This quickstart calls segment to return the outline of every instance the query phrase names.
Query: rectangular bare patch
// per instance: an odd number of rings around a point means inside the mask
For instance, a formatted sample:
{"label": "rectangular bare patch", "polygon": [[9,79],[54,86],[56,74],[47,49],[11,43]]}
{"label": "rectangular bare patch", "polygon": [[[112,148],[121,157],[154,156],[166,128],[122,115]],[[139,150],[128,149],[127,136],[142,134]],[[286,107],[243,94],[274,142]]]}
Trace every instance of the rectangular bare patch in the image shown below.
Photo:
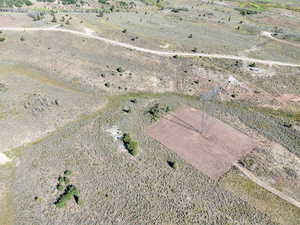
{"label": "rectangular bare patch", "polygon": [[210,116],[205,116],[206,120],[206,128],[201,132],[202,117],[203,112],[190,107],[186,107],[175,112],[170,113],[150,127],[148,131],[149,135],[157,140],[168,148],[176,153],[193,166],[212,178],[217,179],[230,169],[233,163],[249,152],[254,148],[254,143],[249,137],[219,120]]}

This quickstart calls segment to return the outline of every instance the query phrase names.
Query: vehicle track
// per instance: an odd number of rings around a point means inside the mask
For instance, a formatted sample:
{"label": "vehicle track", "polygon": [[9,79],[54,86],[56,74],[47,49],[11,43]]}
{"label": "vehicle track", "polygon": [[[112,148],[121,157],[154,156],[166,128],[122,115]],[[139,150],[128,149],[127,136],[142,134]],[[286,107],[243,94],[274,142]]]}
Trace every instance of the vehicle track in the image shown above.
{"label": "vehicle track", "polygon": [[261,36],[263,36],[275,41],[286,44],[291,45],[295,47],[296,47],[300,48],[300,44],[293,43],[288,41],[279,39],[274,37],[274,35],[273,37],[271,32],[262,31],[264,32],[261,32]]}
{"label": "vehicle track", "polygon": [[234,163],[235,168],[236,167],[245,175],[251,180],[261,187],[265,189],[282,199],[299,208],[300,208],[300,202],[279,191],[272,187],[268,184],[262,181],[258,178],[255,175],[245,168],[237,163]]}
{"label": "vehicle track", "polygon": [[165,57],[172,57],[175,55],[183,57],[201,57],[221,59],[227,59],[238,60],[263,64],[271,66],[275,65],[279,66],[300,67],[300,64],[296,64],[292,63],[275,61],[269,60],[264,60],[252,58],[241,56],[230,55],[218,54],[193,53],[185,52],[175,52],[177,51],[172,52],[155,50],[148,49],[117,41],[116,41],[98,36],[94,35],[90,33],[86,33],[78,31],[59,28],[60,25],[56,25],[52,27],[36,28],[10,27],[0,27],[0,30],[13,31],[42,31],[63,32],[68,33],[84,37],[91,39],[95,39],[112,45],[121,47],[137,51]]}

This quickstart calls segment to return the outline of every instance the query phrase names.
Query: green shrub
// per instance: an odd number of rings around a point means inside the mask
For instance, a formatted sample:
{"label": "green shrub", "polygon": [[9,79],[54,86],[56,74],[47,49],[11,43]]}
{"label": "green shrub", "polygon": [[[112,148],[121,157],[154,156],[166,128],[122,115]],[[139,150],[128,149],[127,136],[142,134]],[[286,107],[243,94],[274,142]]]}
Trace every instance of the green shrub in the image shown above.
{"label": "green shrub", "polygon": [[75,185],[68,185],[67,190],[67,192],[71,194],[72,195],[79,195],[79,191],[76,187]]}
{"label": "green shrub", "polygon": [[131,155],[133,156],[137,156],[138,154],[139,153],[137,148],[133,148],[129,150],[128,150]]}
{"label": "green shrub", "polygon": [[121,67],[119,67],[118,66],[117,71],[121,73],[122,72],[124,72],[124,69]]}
{"label": "green shrub", "polygon": [[64,187],[62,184],[58,184],[57,186],[57,190],[60,191],[61,191],[65,188]]}
{"label": "green shrub", "polygon": [[51,21],[52,23],[56,23],[57,21],[56,17],[55,16],[54,14],[53,17]]}
{"label": "green shrub", "polygon": [[178,165],[177,161],[168,161],[168,165],[172,168],[174,169],[178,169]]}
{"label": "green shrub", "polygon": [[0,42],[6,41],[5,40],[5,38],[4,37],[0,37]]}
{"label": "green shrub", "polygon": [[295,119],[295,120],[300,122],[300,112],[298,112],[297,114],[296,112]]}
{"label": "green shrub", "polygon": [[[79,196],[79,190],[73,185],[68,185],[64,193],[61,195],[60,196],[54,204],[59,208],[65,207],[66,203],[73,198],[76,199],[74,200],[79,199],[78,194]],[[77,200],[76,202],[78,203]]]}
{"label": "green shrub", "polygon": [[288,167],[285,167],[283,168],[284,170],[287,174],[289,176],[292,178],[296,179],[297,177],[297,173],[292,169]]}
{"label": "green shrub", "polygon": [[65,201],[59,201],[55,203],[56,207],[61,208],[65,207],[66,203]]}
{"label": "green shrub", "polygon": [[166,105],[167,106],[162,106],[158,103],[156,103],[156,104],[150,107],[146,112],[146,114],[149,114],[151,118],[151,120],[157,121],[162,115],[163,117],[163,114],[168,112],[172,109],[170,107]]}
{"label": "green shrub", "polygon": [[103,17],[104,16],[104,12],[103,11],[99,11],[97,15],[95,16],[99,17]]}
{"label": "green shrub", "polygon": [[124,143],[130,143],[131,142],[131,138],[129,134],[127,133],[124,134],[122,139]]}
{"label": "green shrub", "polygon": [[65,184],[69,184],[70,183],[70,179],[67,177],[63,177],[63,180]]}
{"label": "green shrub", "polygon": [[76,0],[62,0],[62,4],[65,5],[75,4],[76,2]]}
{"label": "green shrub", "polygon": [[58,180],[59,184],[63,184],[64,182],[64,178],[60,176],[59,176]]}
{"label": "green shrub", "polygon": [[23,4],[24,4],[22,0],[19,0],[15,2],[14,5],[19,8],[23,6]]}
{"label": "green shrub", "polygon": [[131,155],[136,156],[138,153],[138,143],[132,140],[129,134],[127,133],[124,134],[122,139],[125,146],[128,151]]}
{"label": "green shrub", "polygon": [[64,173],[65,176],[68,176],[72,174],[73,173],[69,170],[65,170]]}
{"label": "green shrub", "polygon": [[30,6],[34,4],[29,0],[23,0],[23,1],[27,7],[28,6]]}
{"label": "green shrub", "polygon": [[246,15],[257,14],[258,12],[254,10],[242,8],[235,8],[235,10],[239,11],[241,15]]}

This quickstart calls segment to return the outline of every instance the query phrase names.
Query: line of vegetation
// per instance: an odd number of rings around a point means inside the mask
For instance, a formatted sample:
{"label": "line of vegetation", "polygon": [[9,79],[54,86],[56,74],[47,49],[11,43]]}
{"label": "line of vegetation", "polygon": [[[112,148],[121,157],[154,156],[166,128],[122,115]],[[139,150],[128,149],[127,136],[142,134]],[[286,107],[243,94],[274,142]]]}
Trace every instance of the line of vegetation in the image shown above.
{"label": "line of vegetation", "polygon": [[15,7],[20,8],[24,6],[30,6],[34,4],[29,0],[0,0],[0,7]]}
{"label": "line of vegetation", "polygon": [[243,15],[256,14],[265,11],[269,8],[276,8],[285,9],[293,11],[300,12],[300,8],[292,6],[279,3],[275,2],[267,1],[249,1],[245,2],[241,2],[239,8],[234,8],[237,10]]}

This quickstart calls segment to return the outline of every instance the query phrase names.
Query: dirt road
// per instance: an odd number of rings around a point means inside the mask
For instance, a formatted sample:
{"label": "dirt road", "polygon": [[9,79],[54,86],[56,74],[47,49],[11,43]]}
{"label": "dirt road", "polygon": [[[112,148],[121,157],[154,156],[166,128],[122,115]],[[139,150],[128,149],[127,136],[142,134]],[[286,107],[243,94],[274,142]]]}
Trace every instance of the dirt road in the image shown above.
{"label": "dirt road", "polygon": [[290,45],[292,45],[292,46],[300,48],[300,44],[293,43],[288,41],[279,39],[274,37],[274,35],[273,37],[271,32],[262,31],[264,32],[261,32],[261,36],[263,36],[275,41]]}
{"label": "dirt road", "polygon": [[234,166],[235,166],[245,175],[251,180],[257,184],[258,185],[265,189],[274,194],[280,198],[299,208],[300,208],[300,202],[279,191],[272,187],[268,184],[264,182],[259,179],[248,170],[242,166],[237,163],[235,163]]}
{"label": "dirt road", "polygon": [[0,30],[13,31],[42,31],[63,32],[68,33],[84,37],[101,41],[110,44],[114,46],[118,46],[129,49],[141,52],[167,57],[171,57],[175,55],[183,57],[203,57],[221,59],[227,59],[238,60],[263,64],[271,66],[275,65],[279,66],[300,67],[300,64],[267,60],[263,60],[241,56],[228,55],[218,54],[192,53],[186,52],[179,52],[173,51],[175,52],[161,51],[148,49],[117,41],[112,40],[94,35],[90,32],[85,33],[73,30],[64,29],[58,27],[61,25],[57,25],[52,27],[36,28],[9,27],[0,27]]}

